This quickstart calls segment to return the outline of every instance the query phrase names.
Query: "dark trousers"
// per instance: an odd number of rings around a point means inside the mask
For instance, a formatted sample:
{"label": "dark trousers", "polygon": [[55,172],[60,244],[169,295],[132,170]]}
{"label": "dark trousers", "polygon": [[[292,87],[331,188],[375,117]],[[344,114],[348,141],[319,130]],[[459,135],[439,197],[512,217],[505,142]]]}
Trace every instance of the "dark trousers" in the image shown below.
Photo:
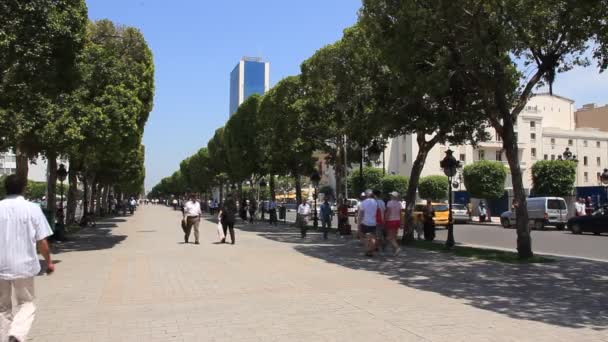
{"label": "dark trousers", "polygon": [[424,239],[427,241],[433,241],[435,238],[435,228],[434,221],[433,223],[431,219],[429,223],[428,219],[424,224]]}
{"label": "dark trousers", "polygon": [[235,223],[233,222],[227,222],[223,221],[222,224],[223,231],[225,237],[228,231],[229,231],[231,239],[231,243],[234,244],[235,244],[235,236],[234,227]]}
{"label": "dark trousers", "polygon": [[278,224],[277,216],[277,212],[276,209],[270,209],[269,212],[269,220],[270,224]]}
{"label": "dark trousers", "polygon": [[322,221],[322,225],[323,235],[324,239],[328,239],[328,234],[332,227],[332,220],[330,219],[327,220],[323,219]]}
{"label": "dark trousers", "polygon": [[250,217],[249,215],[249,222],[252,223],[254,222],[255,212],[255,210],[250,210],[249,213]]}

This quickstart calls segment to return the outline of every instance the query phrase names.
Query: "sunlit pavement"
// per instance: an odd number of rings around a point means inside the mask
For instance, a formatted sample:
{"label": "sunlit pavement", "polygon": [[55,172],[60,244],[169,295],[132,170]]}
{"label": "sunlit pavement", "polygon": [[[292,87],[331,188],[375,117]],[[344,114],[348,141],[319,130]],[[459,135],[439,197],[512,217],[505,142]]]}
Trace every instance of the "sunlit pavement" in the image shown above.
{"label": "sunlit pavement", "polygon": [[143,206],[131,217],[113,219],[85,231],[72,241],[56,246],[57,274],[37,278],[38,311],[31,337],[35,341],[403,341],[608,341],[608,263],[581,260],[561,260],[555,263],[538,265],[509,265],[453,257],[446,254],[407,249],[398,257],[364,258],[358,242],[333,235],[325,242],[317,232],[302,241],[298,232],[285,226],[270,228],[261,224],[237,228],[237,245],[217,245],[216,223],[201,221],[202,245],[184,244],[179,222],[181,213],[159,206]]}

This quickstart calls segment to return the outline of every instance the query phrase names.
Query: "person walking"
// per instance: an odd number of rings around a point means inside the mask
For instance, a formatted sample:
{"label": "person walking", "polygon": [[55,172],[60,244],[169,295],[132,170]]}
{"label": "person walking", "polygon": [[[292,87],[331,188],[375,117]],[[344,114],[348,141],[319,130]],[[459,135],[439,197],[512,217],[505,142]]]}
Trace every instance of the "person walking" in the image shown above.
{"label": "person walking", "polygon": [[195,195],[191,194],[188,201],[184,204],[183,211],[183,219],[185,222],[184,237],[184,241],[187,245],[192,229],[194,229],[195,244],[197,245],[200,244],[199,239],[199,232],[200,218],[202,215],[200,204],[196,199]]}
{"label": "person walking", "polygon": [[275,200],[273,199],[272,199],[268,202],[269,222],[272,225],[278,226],[277,211],[277,204]]}
{"label": "person walking", "polygon": [[297,225],[300,229],[301,233],[301,238],[306,238],[307,235],[307,231],[308,221],[311,211],[311,209],[308,203],[304,201],[302,201],[298,207],[297,212],[297,216],[296,221]]}
{"label": "person walking", "polygon": [[249,223],[252,224],[254,223],[256,211],[257,211],[257,204],[255,200],[256,199],[251,198],[249,201],[248,212],[249,210]]}
{"label": "person walking", "polygon": [[332,222],[334,215],[334,213],[328,201],[328,197],[325,197],[324,201],[320,207],[320,215],[322,224],[323,236],[324,240],[328,240],[328,234],[332,226]]}
{"label": "person walking", "polygon": [[385,228],[387,235],[387,241],[392,245],[394,252],[393,256],[397,256],[401,251],[397,238],[398,231],[401,226],[401,204],[399,201],[399,192],[393,192],[390,194],[391,198],[386,206],[385,217]]}
{"label": "person walking", "polygon": [[376,249],[376,231],[378,210],[379,208],[378,203],[374,195],[372,190],[366,190],[365,194],[367,198],[360,204],[359,213],[359,220],[361,229],[361,233],[365,236],[365,255],[372,258]]}
{"label": "person walking", "polygon": [[224,239],[222,239],[221,243],[225,243],[225,238],[228,231],[229,231],[231,239],[231,244],[235,245],[235,234],[234,227],[236,220],[237,206],[232,194],[228,194],[226,199],[223,203],[218,214],[218,218],[221,222],[224,234]]}
{"label": "person walking", "polygon": [[577,202],[575,204],[575,211],[576,209],[575,215],[578,216],[586,216],[585,205],[585,201],[583,198],[579,198]]}
{"label": "person walking", "polygon": [[378,190],[373,190],[374,196],[378,204],[377,222],[376,227],[377,249],[384,251],[386,242],[387,235],[386,237],[385,223],[384,219],[385,219],[386,204],[381,197],[381,192]]}
{"label": "person walking", "polygon": [[485,205],[483,201],[480,201],[478,211],[479,209],[479,222],[485,222],[487,217],[487,211]]}
{"label": "person walking", "polygon": [[431,200],[427,200],[427,203],[423,210],[424,232],[424,239],[427,241],[433,241],[435,238],[435,225],[434,220],[435,212]]}
{"label": "person walking", "polygon": [[[9,175],[5,180],[6,198],[0,202],[0,341],[19,342],[26,341],[28,335],[35,317],[36,307],[34,303],[35,294],[34,285],[34,277],[40,273],[41,268],[37,251],[44,257],[47,275],[53,273],[55,268],[50,255],[49,246],[46,240],[52,233],[51,229],[40,207],[35,204],[25,200],[23,196],[27,183],[14,175]],[[12,302],[13,292],[16,298],[16,307],[14,311]]]}

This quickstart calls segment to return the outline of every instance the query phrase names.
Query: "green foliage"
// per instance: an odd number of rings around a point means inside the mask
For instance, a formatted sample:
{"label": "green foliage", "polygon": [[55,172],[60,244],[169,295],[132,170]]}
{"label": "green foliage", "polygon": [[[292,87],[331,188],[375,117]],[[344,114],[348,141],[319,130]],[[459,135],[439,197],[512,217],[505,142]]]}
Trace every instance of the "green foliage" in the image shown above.
{"label": "green foliage", "polygon": [[576,171],[577,165],[575,161],[557,160],[550,161],[548,160],[543,160],[535,163],[532,168],[533,191],[535,195],[550,196],[568,196],[572,194],[576,178]]}
{"label": "green foliage", "polygon": [[382,193],[386,196],[393,191],[397,191],[402,198],[404,196],[407,190],[409,181],[406,176],[396,175],[385,175],[381,180],[381,189]]}
{"label": "green foliage", "polygon": [[261,101],[261,97],[255,94],[246,99],[231,117],[226,125],[224,133],[224,139],[226,150],[226,158],[231,166],[230,171],[229,178],[234,181],[242,181],[250,178],[252,174],[261,172],[262,157],[257,143],[258,133],[257,119]]}
{"label": "green foliage", "polygon": [[357,199],[361,193],[368,189],[377,190],[382,190],[382,182],[383,174],[382,169],[371,167],[363,167],[363,187],[361,184],[361,180],[360,173],[359,169],[353,170],[348,177],[349,194]]}
{"label": "green foliage", "polygon": [[463,173],[464,183],[468,192],[470,193],[471,197],[485,199],[500,199],[504,194],[504,186],[508,171],[506,167],[502,162],[492,161],[479,161],[465,167]]}
{"label": "green foliage", "polygon": [[420,180],[418,189],[420,197],[424,199],[430,199],[434,201],[439,201],[447,199],[448,193],[448,187],[449,185],[447,176],[435,175],[431,175],[433,176],[424,177]]}
{"label": "green foliage", "polygon": [[[40,182],[28,181],[28,184],[26,190],[25,197],[29,199],[41,199],[46,195],[47,187],[47,183],[45,182]],[[57,189],[58,190],[60,190],[58,184]]]}

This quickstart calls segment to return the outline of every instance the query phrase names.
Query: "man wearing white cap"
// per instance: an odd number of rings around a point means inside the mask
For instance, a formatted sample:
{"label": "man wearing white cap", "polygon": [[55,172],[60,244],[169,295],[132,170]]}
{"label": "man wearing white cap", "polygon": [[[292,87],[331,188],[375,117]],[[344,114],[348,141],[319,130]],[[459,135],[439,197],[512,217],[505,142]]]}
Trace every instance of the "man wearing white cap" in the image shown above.
{"label": "man wearing white cap", "polygon": [[367,198],[360,205],[359,220],[361,228],[361,233],[366,237],[366,250],[365,255],[369,257],[373,257],[373,254],[376,249],[376,236],[377,216],[379,207],[372,190],[366,190],[365,194]]}

